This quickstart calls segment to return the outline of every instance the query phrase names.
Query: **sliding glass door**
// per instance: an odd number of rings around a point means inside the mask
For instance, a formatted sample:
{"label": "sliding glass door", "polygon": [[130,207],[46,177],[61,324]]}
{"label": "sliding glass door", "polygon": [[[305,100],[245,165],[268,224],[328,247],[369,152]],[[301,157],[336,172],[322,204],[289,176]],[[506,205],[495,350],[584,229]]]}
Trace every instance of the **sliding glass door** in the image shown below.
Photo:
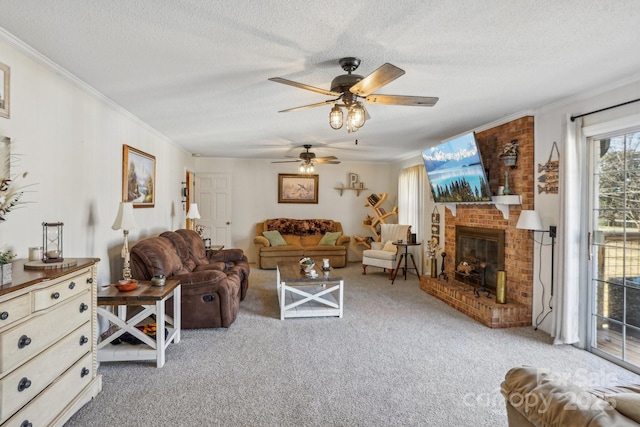
{"label": "sliding glass door", "polygon": [[592,351],[636,371],[640,371],[640,130],[591,139],[592,167],[592,218],[590,239],[591,269],[591,284],[590,288],[591,314],[590,330]]}

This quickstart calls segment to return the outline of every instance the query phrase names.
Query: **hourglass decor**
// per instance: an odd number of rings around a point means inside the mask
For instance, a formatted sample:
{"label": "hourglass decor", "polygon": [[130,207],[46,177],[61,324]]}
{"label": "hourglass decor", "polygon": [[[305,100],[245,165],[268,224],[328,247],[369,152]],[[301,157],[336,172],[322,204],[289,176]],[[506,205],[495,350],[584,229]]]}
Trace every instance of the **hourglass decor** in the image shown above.
{"label": "hourglass decor", "polygon": [[43,250],[42,261],[45,263],[50,263],[61,262],[64,260],[63,255],[63,222],[50,223],[42,222],[43,230]]}

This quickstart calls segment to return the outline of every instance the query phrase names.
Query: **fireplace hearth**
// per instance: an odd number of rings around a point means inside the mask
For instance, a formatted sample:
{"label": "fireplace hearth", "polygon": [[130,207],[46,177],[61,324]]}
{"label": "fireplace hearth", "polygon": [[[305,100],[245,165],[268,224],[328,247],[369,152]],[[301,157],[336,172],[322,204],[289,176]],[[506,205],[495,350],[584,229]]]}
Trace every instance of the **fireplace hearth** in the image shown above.
{"label": "fireplace hearth", "polygon": [[455,280],[468,284],[476,288],[495,294],[497,279],[497,271],[504,270],[505,256],[505,235],[504,230],[456,225],[455,230],[456,249],[455,258]]}

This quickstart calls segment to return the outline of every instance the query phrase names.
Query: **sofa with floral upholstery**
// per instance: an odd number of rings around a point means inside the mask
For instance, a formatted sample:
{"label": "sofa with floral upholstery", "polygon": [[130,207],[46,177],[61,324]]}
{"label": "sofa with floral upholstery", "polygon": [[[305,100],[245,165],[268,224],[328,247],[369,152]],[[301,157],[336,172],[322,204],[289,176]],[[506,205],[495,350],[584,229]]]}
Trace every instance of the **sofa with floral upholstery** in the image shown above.
{"label": "sofa with floral upholstery", "polygon": [[257,263],[260,269],[275,269],[279,261],[298,261],[304,257],[311,257],[319,264],[327,257],[332,267],[346,267],[348,260],[348,250],[350,242],[350,237],[343,234],[341,223],[327,219],[300,219],[276,218],[266,220],[257,224],[254,242],[257,254]]}

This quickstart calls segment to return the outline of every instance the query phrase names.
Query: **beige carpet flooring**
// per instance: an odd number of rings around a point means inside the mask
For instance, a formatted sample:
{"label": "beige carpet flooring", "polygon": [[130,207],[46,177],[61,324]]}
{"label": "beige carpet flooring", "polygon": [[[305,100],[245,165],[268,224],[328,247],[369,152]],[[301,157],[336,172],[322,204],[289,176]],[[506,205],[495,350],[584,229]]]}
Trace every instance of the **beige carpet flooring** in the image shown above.
{"label": "beige carpet flooring", "polygon": [[506,426],[506,413],[499,387],[506,371],[513,366],[532,365],[550,369],[582,385],[599,386],[630,382],[640,383],[640,377],[589,353],[569,346],[553,346],[547,334],[529,327],[497,330],[487,328],[420,290],[416,276],[397,280],[393,286],[382,271],[371,267],[365,277],[358,262],[341,270],[346,277],[344,318],[309,318],[280,320],[275,283],[275,271],[260,270],[252,266],[249,291],[236,321],[228,329],[184,330],[180,343],[168,347],[166,365],[158,370],[152,362],[102,363],[98,370],[103,377],[103,391],[68,422],[68,426],[480,426]]}

